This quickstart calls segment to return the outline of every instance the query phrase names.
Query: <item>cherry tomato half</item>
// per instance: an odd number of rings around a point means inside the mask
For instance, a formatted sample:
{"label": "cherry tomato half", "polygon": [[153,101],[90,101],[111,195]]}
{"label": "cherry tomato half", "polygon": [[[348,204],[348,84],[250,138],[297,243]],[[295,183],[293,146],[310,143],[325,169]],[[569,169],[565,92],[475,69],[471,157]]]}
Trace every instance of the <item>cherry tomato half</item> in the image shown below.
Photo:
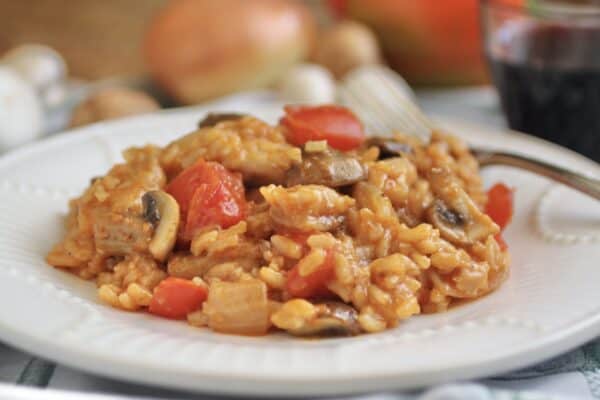
{"label": "cherry tomato half", "polygon": [[197,229],[210,225],[217,225],[226,228],[237,223],[245,218],[247,207],[243,183],[240,175],[229,171],[219,163],[201,160],[183,171],[169,183],[166,189],[179,203],[184,224],[181,233],[182,239],[190,240]]}
{"label": "cherry tomato half", "polygon": [[499,225],[501,229],[504,229],[508,224],[512,218],[513,212],[513,191],[505,185],[501,183],[497,183],[488,190],[488,201],[485,208],[485,212],[490,216],[495,223]]}
{"label": "cherry tomato half", "polygon": [[354,149],[360,146],[365,141],[365,135],[362,124],[354,114],[348,109],[340,106],[327,105],[314,107],[300,106],[285,106],[286,115],[280,121],[281,125],[287,128],[287,138],[289,142],[295,145],[300,146],[309,141],[326,140],[331,147],[339,150],[346,151]]}

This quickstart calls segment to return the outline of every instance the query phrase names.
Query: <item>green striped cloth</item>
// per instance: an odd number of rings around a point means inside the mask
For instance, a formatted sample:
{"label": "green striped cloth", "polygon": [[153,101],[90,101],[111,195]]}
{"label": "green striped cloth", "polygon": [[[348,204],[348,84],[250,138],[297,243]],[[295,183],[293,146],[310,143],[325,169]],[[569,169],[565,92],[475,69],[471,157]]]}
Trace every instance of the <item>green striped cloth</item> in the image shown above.
{"label": "green striped cloth", "polygon": [[[389,393],[364,396],[358,400],[515,400],[535,400],[600,399],[600,339],[571,352],[538,365],[508,374],[477,382],[446,385],[415,394]],[[160,399],[209,399],[211,395],[195,395],[119,382],[86,374],[63,367],[36,357],[32,357],[0,344],[0,378],[6,383],[13,383],[18,386],[75,391],[85,400],[85,393],[103,394],[119,399],[128,397]],[[0,400],[5,398],[0,388]]]}

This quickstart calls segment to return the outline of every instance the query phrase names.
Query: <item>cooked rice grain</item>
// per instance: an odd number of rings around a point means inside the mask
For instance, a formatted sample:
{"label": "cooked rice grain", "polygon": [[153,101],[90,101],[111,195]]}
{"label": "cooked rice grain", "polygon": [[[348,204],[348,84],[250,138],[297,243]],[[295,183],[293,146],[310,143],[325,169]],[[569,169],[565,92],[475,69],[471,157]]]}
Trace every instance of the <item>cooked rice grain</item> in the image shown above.
{"label": "cooked rice grain", "polygon": [[[329,310],[321,298],[298,299],[292,297],[287,288],[289,272],[297,267],[297,279],[314,280],[320,268],[333,265],[333,277],[322,285],[357,314],[355,324],[363,332],[378,332],[395,326],[415,314],[445,311],[456,301],[480,297],[497,288],[507,277],[510,258],[493,236],[500,230],[483,211],[487,199],[475,159],[462,141],[437,131],[428,144],[421,143],[417,138],[398,135],[393,138],[408,149],[400,155],[381,159],[379,146],[362,147],[343,156],[355,158],[367,173],[362,180],[341,188],[310,184],[284,187],[287,172],[302,161],[302,149],[286,142],[283,127],[269,125],[253,117],[242,117],[197,130],[161,149],[151,146],[129,149],[124,154],[125,162],[114,166],[106,175],[95,180],[80,197],[71,201],[66,223],[66,236],[47,256],[48,264],[68,270],[85,279],[96,279],[100,300],[114,307],[131,311],[148,309],[154,288],[168,276],[186,279],[212,293],[235,285],[260,287],[262,332],[268,324],[267,313],[274,327],[299,333]],[[143,218],[142,196],[149,190],[164,190],[167,182],[200,158],[219,162],[230,170],[242,174],[249,208],[245,220],[225,229],[215,226],[202,228],[189,242],[181,240],[165,261],[153,260],[148,248],[155,227]],[[224,316],[212,296],[213,305],[187,314],[187,320],[193,326],[237,326],[235,321],[219,322]],[[309,153],[329,152],[325,141],[308,141],[303,150]]]}

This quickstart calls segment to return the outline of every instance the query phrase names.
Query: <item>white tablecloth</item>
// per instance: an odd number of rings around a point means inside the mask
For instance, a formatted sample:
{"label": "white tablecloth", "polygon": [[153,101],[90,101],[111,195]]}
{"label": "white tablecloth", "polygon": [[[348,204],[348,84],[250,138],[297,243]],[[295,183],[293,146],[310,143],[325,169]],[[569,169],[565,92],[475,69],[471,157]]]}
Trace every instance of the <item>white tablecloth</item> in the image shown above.
{"label": "white tablecloth", "polygon": [[[409,394],[394,393],[374,394],[362,398],[370,400],[398,400],[405,399],[436,400],[541,399],[600,399],[600,341],[591,343],[563,356],[542,364],[501,377],[493,377],[473,383],[465,383],[430,389],[423,393]],[[0,382],[0,399],[98,399],[100,393],[113,398],[123,396],[136,398],[141,397],[180,399],[207,399],[213,396],[184,393],[131,384],[98,377],[48,362],[0,344]],[[489,88],[469,89],[419,92],[419,98],[422,106],[428,113],[444,116],[450,116],[490,126],[505,126],[494,91]]]}

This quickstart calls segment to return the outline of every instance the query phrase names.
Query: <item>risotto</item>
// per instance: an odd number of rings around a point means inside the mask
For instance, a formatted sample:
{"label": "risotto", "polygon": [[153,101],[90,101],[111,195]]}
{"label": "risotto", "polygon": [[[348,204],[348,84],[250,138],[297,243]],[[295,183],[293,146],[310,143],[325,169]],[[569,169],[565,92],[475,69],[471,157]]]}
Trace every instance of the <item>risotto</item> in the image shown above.
{"label": "risotto", "polygon": [[500,231],[511,219],[511,193],[504,185],[496,185],[489,193],[484,190],[476,162],[463,141],[436,131],[428,143],[400,134],[383,137],[365,135],[362,125],[349,110],[335,106],[286,107],[284,116],[276,127],[251,116],[235,114],[212,114],[200,122],[198,129],[162,148],[151,146],[126,149],[124,163],[113,166],[105,176],[94,178],[81,197],[71,200],[64,239],[47,254],[47,263],[97,283],[100,301],[122,310],[148,312],[161,317],[187,320],[189,324],[231,334],[260,335],[279,329],[298,336],[352,335],[388,330],[413,315],[446,311],[454,302],[481,297],[497,288],[507,278],[509,257]]}

